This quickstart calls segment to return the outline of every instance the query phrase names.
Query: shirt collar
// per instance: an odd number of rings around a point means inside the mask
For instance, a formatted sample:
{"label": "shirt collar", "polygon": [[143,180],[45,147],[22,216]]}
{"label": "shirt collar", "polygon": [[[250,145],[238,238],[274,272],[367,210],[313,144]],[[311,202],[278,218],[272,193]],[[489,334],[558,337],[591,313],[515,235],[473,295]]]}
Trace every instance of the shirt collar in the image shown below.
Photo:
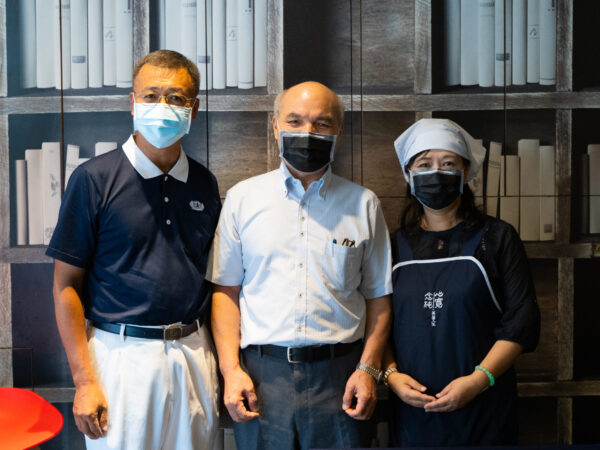
{"label": "shirt collar", "polygon": [[[136,171],[145,179],[153,178],[164,174],[139,148],[135,142],[132,134],[127,141],[122,146],[124,152],[130,162]],[[188,178],[189,169],[189,165],[187,157],[182,149],[181,149],[178,160],[168,173],[171,176],[181,182],[186,183]]]}
{"label": "shirt collar", "polygon": [[[280,176],[283,182],[283,192],[284,196],[287,196],[289,191],[293,188],[292,184],[295,179],[291,173],[288,168],[284,161],[282,159],[280,166]],[[322,177],[316,182],[319,196],[323,201],[326,196],[327,190],[331,181],[332,173],[331,165],[329,165],[326,171]]]}

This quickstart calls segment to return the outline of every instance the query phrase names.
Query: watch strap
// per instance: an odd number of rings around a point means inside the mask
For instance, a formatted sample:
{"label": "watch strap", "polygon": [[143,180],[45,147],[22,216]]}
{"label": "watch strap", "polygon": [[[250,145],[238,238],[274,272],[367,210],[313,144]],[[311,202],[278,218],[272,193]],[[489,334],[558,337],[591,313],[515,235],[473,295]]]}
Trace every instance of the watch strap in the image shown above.
{"label": "watch strap", "polygon": [[359,362],[356,367],[357,370],[361,370],[368,373],[369,374],[375,379],[376,383],[379,383],[382,377],[383,373],[382,371],[375,368],[366,364],[361,363]]}

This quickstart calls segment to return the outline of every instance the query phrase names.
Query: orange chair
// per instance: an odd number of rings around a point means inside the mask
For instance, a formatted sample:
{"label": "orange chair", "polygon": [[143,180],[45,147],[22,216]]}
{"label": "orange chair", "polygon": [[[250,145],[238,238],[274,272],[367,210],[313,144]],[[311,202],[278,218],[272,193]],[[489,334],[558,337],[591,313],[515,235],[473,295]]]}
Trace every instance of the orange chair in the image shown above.
{"label": "orange chair", "polygon": [[63,426],[63,418],[59,411],[47,401],[35,393],[24,389],[7,387],[0,387],[0,449],[5,450],[20,449],[27,449],[42,443],[56,436],[61,430]]}

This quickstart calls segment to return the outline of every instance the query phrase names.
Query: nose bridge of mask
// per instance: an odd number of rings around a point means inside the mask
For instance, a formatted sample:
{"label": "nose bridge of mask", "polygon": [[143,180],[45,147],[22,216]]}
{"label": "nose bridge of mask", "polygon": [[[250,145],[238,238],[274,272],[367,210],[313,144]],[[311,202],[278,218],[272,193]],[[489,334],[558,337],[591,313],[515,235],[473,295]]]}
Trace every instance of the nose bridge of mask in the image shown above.
{"label": "nose bridge of mask", "polygon": [[192,108],[169,105],[165,103],[134,103],[134,131],[138,131],[153,145],[158,148],[164,148],[172,144],[189,132],[191,121],[191,114]]}
{"label": "nose bridge of mask", "polygon": [[415,191],[416,179],[422,180],[424,184],[438,183],[441,184],[450,184],[453,177],[460,176],[460,194],[463,194],[464,176],[464,171],[459,169],[424,169],[422,170],[410,170],[410,183],[411,193],[414,197]]}

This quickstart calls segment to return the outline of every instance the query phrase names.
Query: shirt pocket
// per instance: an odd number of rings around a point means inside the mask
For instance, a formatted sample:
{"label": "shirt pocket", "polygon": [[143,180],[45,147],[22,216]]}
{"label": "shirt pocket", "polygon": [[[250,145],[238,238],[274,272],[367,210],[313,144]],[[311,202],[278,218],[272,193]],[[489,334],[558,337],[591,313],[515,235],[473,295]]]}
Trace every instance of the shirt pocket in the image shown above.
{"label": "shirt pocket", "polygon": [[360,283],[360,269],[363,250],[362,246],[354,247],[349,247],[334,243],[330,241],[325,246],[322,266],[325,278],[324,283],[336,290],[349,290],[356,289]]}

